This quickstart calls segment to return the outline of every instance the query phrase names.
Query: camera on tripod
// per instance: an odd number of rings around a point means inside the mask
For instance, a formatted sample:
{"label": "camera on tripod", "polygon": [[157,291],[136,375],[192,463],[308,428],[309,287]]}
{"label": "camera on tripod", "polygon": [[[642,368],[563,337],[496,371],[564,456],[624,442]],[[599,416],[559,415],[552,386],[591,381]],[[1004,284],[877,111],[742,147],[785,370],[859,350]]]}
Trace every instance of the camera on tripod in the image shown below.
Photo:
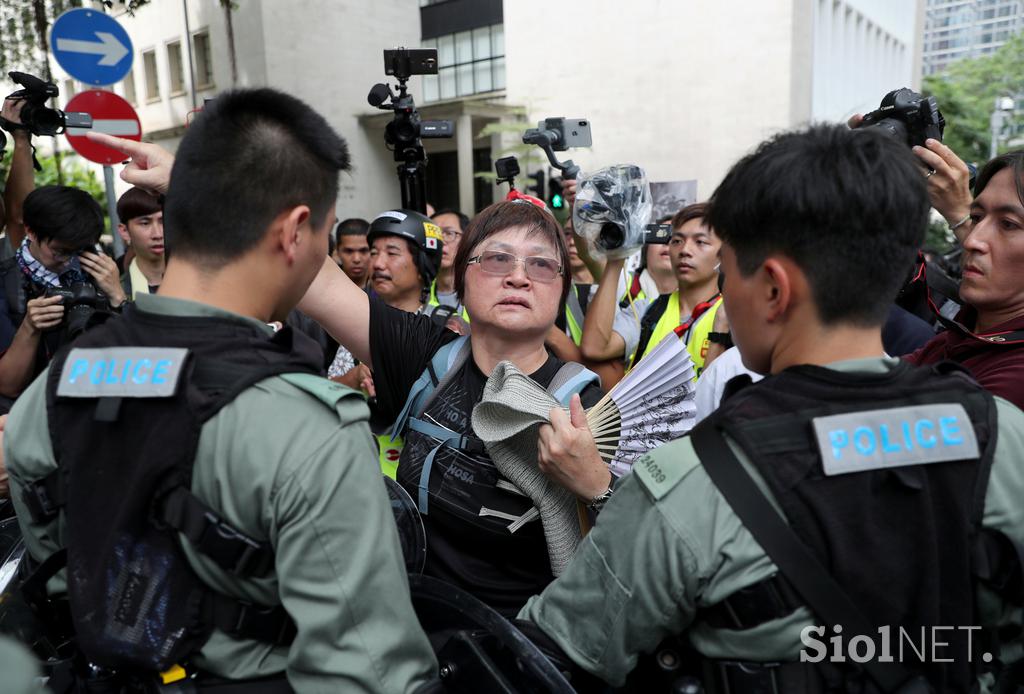
{"label": "camera on tripod", "polygon": [[23,128],[38,136],[54,136],[60,134],[70,127],[85,128],[92,128],[92,117],[89,113],[67,112],[45,106],[48,99],[59,97],[59,89],[55,83],[45,81],[30,74],[12,71],[8,73],[11,79],[23,88],[10,94],[8,98],[21,99],[25,101],[20,113],[21,126],[5,121],[1,125],[8,130]]}
{"label": "camera on tripod", "polygon": [[408,94],[407,81],[413,75],[438,74],[437,49],[413,49],[399,48],[384,50],[385,73],[398,79],[396,95],[386,83],[377,83],[369,92],[368,101],[371,106],[394,112],[394,117],[385,130],[385,140],[389,148],[393,150],[395,161],[399,163],[398,171],[402,196],[402,208],[425,212],[426,206],[424,183],[424,169],[427,159],[421,140],[425,138],[450,138],[453,133],[452,121],[436,120],[421,120],[412,96]]}

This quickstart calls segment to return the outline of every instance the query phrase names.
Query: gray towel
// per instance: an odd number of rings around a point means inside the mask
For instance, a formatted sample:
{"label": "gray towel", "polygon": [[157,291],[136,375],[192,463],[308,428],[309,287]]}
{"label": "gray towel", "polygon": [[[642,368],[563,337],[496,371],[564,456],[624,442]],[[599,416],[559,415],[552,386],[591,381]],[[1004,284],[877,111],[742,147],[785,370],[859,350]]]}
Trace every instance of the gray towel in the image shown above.
{"label": "gray towel", "polygon": [[505,361],[497,365],[488,380],[481,400],[473,409],[472,424],[474,432],[484,443],[499,472],[533,501],[540,514],[548,549],[552,572],[556,577],[562,573],[582,539],[575,495],[551,480],[539,470],[537,444],[539,426],[549,422],[549,412],[553,408],[562,406],[545,389],[520,371],[511,362]]}

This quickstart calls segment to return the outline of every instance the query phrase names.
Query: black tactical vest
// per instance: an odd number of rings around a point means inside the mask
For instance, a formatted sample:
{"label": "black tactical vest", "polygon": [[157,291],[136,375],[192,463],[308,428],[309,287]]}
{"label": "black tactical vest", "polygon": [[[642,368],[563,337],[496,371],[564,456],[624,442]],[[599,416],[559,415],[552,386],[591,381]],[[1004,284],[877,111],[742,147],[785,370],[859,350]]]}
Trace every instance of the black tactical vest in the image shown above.
{"label": "black tactical vest", "polygon": [[[903,363],[883,374],[847,373],[815,366],[797,366],[730,395],[714,415],[714,422],[740,445],[769,488],[793,530],[829,572],[873,626],[904,627],[910,634],[919,634],[923,626],[977,626],[974,601],[975,587],[973,558],[978,542],[996,434],[996,409],[992,398],[956,367],[915,367]],[[980,456],[975,458],[826,475],[812,420],[826,416],[945,403],[962,405],[975,432]],[[953,663],[902,662],[909,671],[926,676],[937,691],[970,691],[978,664],[967,662],[965,631],[950,630],[943,656],[955,659]],[[855,445],[915,446],[933,444],[934,428],[892,426],[881,434],[861,432]],[[845,451],[852,441],[842,432],[834,440]],[[733,628],[749,628],[742,614]],[[761,598],[753,608],[771,611]]]}
{"label": "black tactical vest", "polygon": [[[273,553],[266,539],[252,538],[230,527],[189,491],[201,426],[250,385],[280,373],[318,373],[321,365],[317,347],[309,338],[285,328],[271,337],[257,327],[226,318],[158,316],[129,307],[123,316],[89,332],[54,358],[47,386],[48,422],[60,480],[37,483],[30,507],[63,506],[66,522],[68,596],[79,647],[91,663],[125,671],[161,671],[199,650],[214,626],[237,636],[279,643],[294,637],[294,628],[281,607],[245,605],[205,587],[190,567],[180,546],[179,532],[199,551],[238,576],[263,576],[273,567]],[[78,382],[150,389],[156,381],[166,388],[176,365],[143,352],[144,348],[184,348],[180,372],[169,396],[83,397],[57,393],[73,376]]]}

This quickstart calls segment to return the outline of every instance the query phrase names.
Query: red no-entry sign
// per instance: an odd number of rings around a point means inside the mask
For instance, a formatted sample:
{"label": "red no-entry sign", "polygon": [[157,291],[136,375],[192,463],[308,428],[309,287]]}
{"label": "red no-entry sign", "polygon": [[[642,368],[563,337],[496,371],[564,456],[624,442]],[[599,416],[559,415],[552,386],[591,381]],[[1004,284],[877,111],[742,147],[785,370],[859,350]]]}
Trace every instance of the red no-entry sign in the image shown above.
{"label": "red no-entry sign", "polygon": [[[89,113],[93,119],[92,131],[104,133],[137,141],[141,140],[141,124],[133,108],[126,100],[112,92],[100,90],[91,90],[75,95],[64,109],[69,112],[82,112]],[[93,162],[105,165],[120,163],[127,158],[124,154],[116,150],[95,143],[85,137],[85,133],[91,129],[79,128],[69,128],[66,134],[70,146],[79,154]]]}

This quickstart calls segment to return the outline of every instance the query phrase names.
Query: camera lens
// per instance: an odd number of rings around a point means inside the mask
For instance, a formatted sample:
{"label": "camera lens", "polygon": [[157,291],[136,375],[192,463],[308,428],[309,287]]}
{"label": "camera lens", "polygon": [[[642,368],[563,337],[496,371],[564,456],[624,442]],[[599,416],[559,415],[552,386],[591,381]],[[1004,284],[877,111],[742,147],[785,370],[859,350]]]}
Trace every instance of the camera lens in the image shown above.
{"label": "camera lens", "polygon": [[606,222],[602,224],[599,234],[599,245],[606,250],[611,250],[619,248],[624,244],[625,238],[625,232],[620,224],[613,222]]}
{"label": "camera lens", "polygon": [[887,118],[870,127],[876,128],[887,135],[901,142],[909,143],[909,135],[905,123],[900,120],[893,118]]}

